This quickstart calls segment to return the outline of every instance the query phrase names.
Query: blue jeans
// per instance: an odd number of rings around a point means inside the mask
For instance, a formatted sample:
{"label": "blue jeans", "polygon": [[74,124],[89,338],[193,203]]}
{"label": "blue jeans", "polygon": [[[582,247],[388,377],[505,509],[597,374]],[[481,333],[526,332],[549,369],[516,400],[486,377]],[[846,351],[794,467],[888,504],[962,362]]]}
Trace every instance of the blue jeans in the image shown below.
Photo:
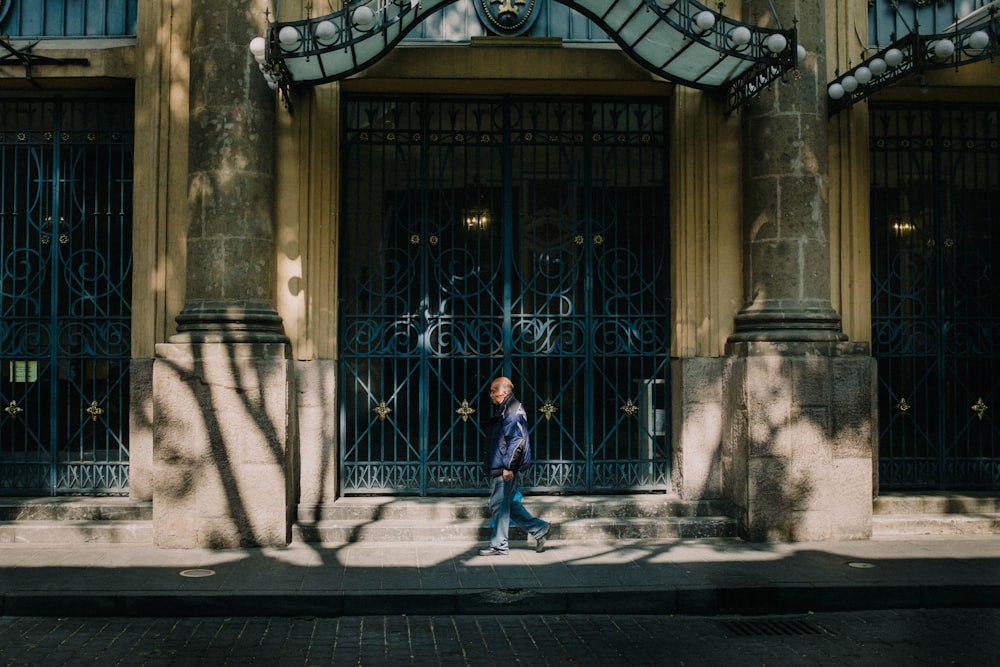
{"label": "blue jeans", "polygon": [[536,539],[548,530],[548,523],[530,514],[521,502],[519,493],[520,479],[520,474],[515,472],[513,477],[509,482],[504,481],[502,475],[491,478],[491,492],[489,502],[489,506],[491,513],[491,528],[490,547],[505,552],[509,549],[508,539],[509,527],[511,521],[522,528]]}

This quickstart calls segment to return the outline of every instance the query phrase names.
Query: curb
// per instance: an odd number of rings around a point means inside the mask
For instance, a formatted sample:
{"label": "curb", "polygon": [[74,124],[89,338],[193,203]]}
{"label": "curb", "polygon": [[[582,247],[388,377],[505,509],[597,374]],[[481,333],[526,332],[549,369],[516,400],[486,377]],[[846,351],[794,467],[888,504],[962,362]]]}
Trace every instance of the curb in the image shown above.
{"label": "curb", "polygon": [[240,616],[293,617],[297,616],[320,617],[403,615],[624,614],[647,615],[740,615],[925,608],[1000,608],[1000,585],[801,585],[776,587],[672,588],[660,590],[604,590],[536,591],[525,589],[504,589],[452,592],[403,591],[364,593],[290,592],[275,591],[158,593],[121,591],[7,593],[0,597],[0,616],[43,617],[219,617]]}

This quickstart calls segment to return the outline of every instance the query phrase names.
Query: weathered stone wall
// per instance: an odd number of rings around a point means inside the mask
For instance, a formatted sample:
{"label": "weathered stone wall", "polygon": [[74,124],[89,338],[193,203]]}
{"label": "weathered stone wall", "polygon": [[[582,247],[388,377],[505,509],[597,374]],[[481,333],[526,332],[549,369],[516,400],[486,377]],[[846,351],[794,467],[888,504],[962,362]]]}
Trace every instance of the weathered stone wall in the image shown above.
{"label": "weathered stone wall", "polygon": [[154,539],[156,546],[171,548],[228,548],[246,546],[284,546],[290,541],[296,486],[294,439],[291,363],[287,356],[287,346],[282,344],[158,344],[153,376],[154,400]]}
{"label": "weathered stone wall", "polygon": [[673,491],[686,500],[717,499],[723,497],[721,450],[723,419],[722,388],[722,360],[718,358],[675,359],[671,364],[672,439],[671,487]]}
{"label": "weathered stone wall", "polygon": [[724,365],[723,392],[725,397],[722,464],[727,499],[737,519],[741,537],[752,541],[791,540],[869,539],[871,532],[872,500],[872,461],[876,440],[876,368],[863,343],[742,343],[733,345]]}

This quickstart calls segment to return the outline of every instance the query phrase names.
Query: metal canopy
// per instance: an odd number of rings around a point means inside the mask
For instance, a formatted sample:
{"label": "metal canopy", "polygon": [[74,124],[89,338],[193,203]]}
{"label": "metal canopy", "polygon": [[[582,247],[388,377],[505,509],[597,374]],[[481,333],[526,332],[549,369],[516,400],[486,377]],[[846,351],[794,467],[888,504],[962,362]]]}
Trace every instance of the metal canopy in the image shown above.
{"label": "metal canopy", "polygon": [[919,24],[914,25],[913,30],[890,44],[832,81],[828,86],[828,114],[832,116],[912,73],[921,77],[925,71],[955,68],[988,59],[992,61],[998,52],[998,38],[1000,34],[1000,1],[994,1],[974,11],[946,28],[941,33],[921,34]]}
{"label": "metal canopy", "polygon": [[[725,92],[730,110],[739,106],[795,65],[797,50],[795,29],[761,27],[736,21],[694,0],[554,0],[592,19],[639,64],[655,74],[682,85]],[[268,23],[266,37],[255,39],[250,45],[270,86],[284,94],[287,104],[289,89],[343,79],[374,64],[405,37],[420,21],[457,0],[355,0],[329,15],[293,21]],[[519,3],[509,0],[499,3],[483,1],[484,7],[495,5],[510,15],[534,7],[536,2]]]}

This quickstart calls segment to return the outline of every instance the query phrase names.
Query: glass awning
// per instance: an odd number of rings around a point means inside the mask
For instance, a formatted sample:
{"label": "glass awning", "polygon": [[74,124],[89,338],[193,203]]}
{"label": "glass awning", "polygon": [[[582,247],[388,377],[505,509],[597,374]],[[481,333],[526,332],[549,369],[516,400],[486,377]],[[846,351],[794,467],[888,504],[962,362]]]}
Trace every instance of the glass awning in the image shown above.
{"label": "glass awning", "polygon": [[[729,111],[738,107],[795,65],[800,52],[794,28],[756,26],[732,19],[694,0],[548,0],[561,3],[594,21],[635,61],[653,73],[678,84],[725,93]],[[269,85],[283,94],[287,105],[291,89],[343,79],[361,71],[379,60],[422,20],[457,0],[355,0],[346,2],[340,10],[320,17],[268,23],[266,34],[251,41],[251,48]],[[499,18],[517,24],[518,12],[530,11],[539,0],[484,0],[481,5]]]}
{"label": "glass awning", "polygon": [[925,33],[915,21],[908,32],[836,78],[828,84],[828,114],[832,116],[901,79],[910,75],[921,77],[926,71],[955,68],[985,60],[993,60],[998,53],[998,37],[1000,33],[1000,0],[995,0],[976,9],[939,32]]}

